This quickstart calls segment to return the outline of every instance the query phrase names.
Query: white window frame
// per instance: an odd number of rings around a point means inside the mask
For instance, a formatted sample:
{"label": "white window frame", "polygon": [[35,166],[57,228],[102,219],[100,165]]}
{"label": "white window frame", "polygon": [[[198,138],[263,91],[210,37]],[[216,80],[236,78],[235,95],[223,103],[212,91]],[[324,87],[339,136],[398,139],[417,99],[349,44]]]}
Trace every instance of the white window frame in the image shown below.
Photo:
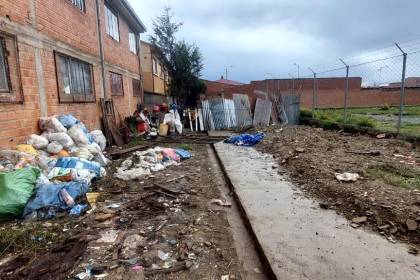
{"label": "white window frame", "polygon": [[119,43],[120,40],[119,23],[118,14],[111,8],[106,5],[105,4],[105,8],[106,28],[106,33]]}
{"label": "white window frame", "polygon": [[137,37],[135,33],[134,32],[130,30],[129,33],[129,48],[131,52],[137,55],[138,53],[137,47],[138,45],[137,41]]}
{"label": "white window frame", "polygon": [[152,57],[152,70],[154,75],[158,75],[158,66],[157,68],[158,64],[157,59],[154,57]]}

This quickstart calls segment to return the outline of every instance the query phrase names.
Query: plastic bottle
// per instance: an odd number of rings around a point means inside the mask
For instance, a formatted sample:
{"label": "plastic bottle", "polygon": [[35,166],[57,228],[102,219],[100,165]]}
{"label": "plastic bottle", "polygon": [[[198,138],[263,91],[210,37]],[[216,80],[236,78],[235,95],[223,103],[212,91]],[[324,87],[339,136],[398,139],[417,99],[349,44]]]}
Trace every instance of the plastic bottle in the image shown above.
{"label": "plastic bottle", "polygon": [[75,203],[73,198],[70,195],[65,189],[61,189],[63,190],[60,190],[60,194],[62,198],[68,207],[72,208],[73,207]]}

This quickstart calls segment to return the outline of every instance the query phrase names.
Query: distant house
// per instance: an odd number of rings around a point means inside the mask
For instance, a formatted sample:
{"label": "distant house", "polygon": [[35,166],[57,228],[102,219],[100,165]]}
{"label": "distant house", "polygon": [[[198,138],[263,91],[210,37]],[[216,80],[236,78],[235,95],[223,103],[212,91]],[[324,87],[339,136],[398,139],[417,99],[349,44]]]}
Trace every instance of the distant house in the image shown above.
{"label": "distant house", "polygon": [[[410,77],[405,79],[405,87],[408,88],[413,88],[420,87],[420,77]],[[387,86],[384,88],[400,88],[401,86],[401,82],[393,82],[395,83],[391,83]]]}
{"label": "distant house", "polygon": [[224,79],[223,75],[220,79],[215,81],[203,80],[206,83],[207,87],[206,96],[213,95],[219,95],[223,93],[225,89],[232,88],[232,87],[244,85],[245,84],[236,81]]}
{"label": "distant house", "polygon": [[168,72],[165,68],[163,64],[156,55],[156,51],[153,45],[147,42],[141,41],[140,46],[140,52],[142,71],[144,91],[144,98],[145,106],[151,106],[165,102],[167,102],[167,98],[169,94],[169,86],[170,78]]}

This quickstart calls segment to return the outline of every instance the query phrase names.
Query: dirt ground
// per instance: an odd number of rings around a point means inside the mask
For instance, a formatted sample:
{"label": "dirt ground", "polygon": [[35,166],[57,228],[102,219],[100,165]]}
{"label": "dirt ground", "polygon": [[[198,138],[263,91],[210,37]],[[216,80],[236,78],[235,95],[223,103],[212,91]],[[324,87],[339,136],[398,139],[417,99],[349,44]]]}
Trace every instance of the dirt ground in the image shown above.
{"label": "dirt ground", "polygon": [[[267,137],[256,147],[260,151],[271,154],[276,158],[284,171],[290,178],[294,182],[309,196],[319,199],[321,208],[334,209],[352,221],[352,227],[366,227],[381,234],[391,242],[398,240],[412,244],[414,248],[409,251],[415,254],[420,247],[420,148],[410,143],[392,139],[379,139],[361,135],[353,135],[341,132],[331,131],[324,131],[323,129],[300,126],[301,127],[271,128],[267,131]],[[337,180],[335,174],[345,172],[358,173],[361,177],[356,182],[344,183]]]}
{"label": "dirt ground", "polygon": [[71,218],[66,215],[53,220],[23,223],[18,221],[0,225],[0,279],[65,279],[90,270],[94,276],[106,279],[141,279],[141,270],[145,275],[145,279],[220,279],[225,275],[230,275],[230,279],[241,279],[240,268],[226,214],[227,208],[209,203],[211,199],[220,197],[205,145],[191,145],[193,157],[184,161],[178,166],[172,166],[144,180],[126,182],[116,179],[112,175],[123,160],[114,161],[108,171],[107,177],[93,184],[92,191],[101,193],[96,204],[96,209],[78,218]]}

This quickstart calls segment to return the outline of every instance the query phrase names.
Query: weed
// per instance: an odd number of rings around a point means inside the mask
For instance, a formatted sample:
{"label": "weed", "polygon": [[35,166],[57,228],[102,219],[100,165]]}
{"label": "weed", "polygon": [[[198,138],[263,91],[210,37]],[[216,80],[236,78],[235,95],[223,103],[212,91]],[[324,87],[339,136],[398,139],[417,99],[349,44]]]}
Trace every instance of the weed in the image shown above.
{"label": "weed", "polygon": [[364,174],[368,177],[381,180],[390,185],[398,187],[407,188],[420,188],[420,172],[414,170],[404,166],[398,167],[397,168],[390,166],[376,166],[372,167],[369,167]]}
{"label": "weed", "polygon": [[180,149],[183,149],[188,151],[192,150],[192,147],[189,145],[185,143],[181,143],[179,146]]}

